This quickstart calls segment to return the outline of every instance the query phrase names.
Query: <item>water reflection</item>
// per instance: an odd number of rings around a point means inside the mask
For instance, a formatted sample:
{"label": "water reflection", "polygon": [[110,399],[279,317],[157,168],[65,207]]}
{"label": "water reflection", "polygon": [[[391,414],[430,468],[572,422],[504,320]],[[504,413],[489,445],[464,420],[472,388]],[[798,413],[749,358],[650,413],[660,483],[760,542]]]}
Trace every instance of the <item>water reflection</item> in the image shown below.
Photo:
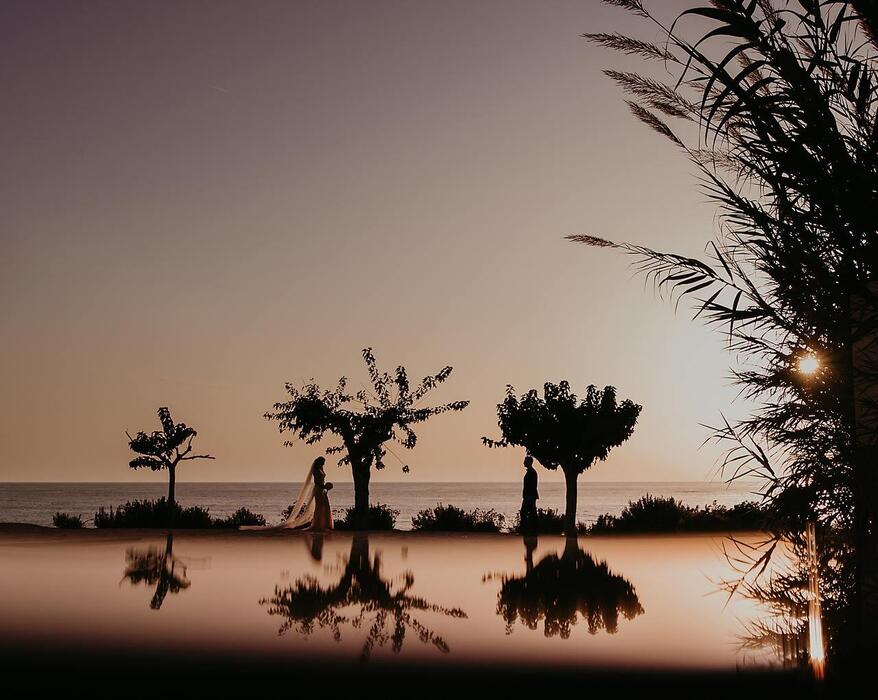
{"label": "water reflection", "polygon": [[[443,653],[449,653],[450,647],[444,639],[413,616],[412,611],[429,611],[455,618],[467,618],[460,608],[450,608],[431,603],[410,593],[415,580],[411,571],[407,571],[397,580],[382,578],[380,553],[370,556],[368,535],[354,535],[349,556],[341,563],[339,579],[326,587],[314,576],[304,575],[288,586],[276,586],[273,596],[259,600],[270,615],[285,618],[278,631],[280,636],[291,630],[308,637],[316,628],[329,629],[335,641],[341,641],[342,627],[349,625],[355,629],[368,629],[359,660],[368,661],[374,648],[390,644],[394,654],[401,650],[408,630],[412,630],[423,644],[430,644]],[[307,545],[316,562],[322,558],[322,536],[315,536]]]}
{"label": "water reflection", "polygon": [[721,584],[730,595],[737,593],[760,603],[768,613],[763,618],[746,624],[742,645],[751,648],[773,648],[784,666],[809,666],[814,676],[819,679],[826,673],[832,673],[837,677],[868,668],[868,660],[862,654],[862,649],[874,648],[875,629],[863,632],[860,606],[863,602],[861,588],[859,600],[856,576],[859,560],[849,539],[833,532],[816,530],[810,525],[787,543],[787,557],[777,560],[778,538],[773,538],[757,546],[744,545],[733,538],[729,540],[726,556],[738,569],[739,575]]}
{"label": "water reflection", "polygon": [[576,537],[567,538],[561,555],[549,554],[534,565],[533,555],[537,545],[537,537],[524,537],[526,573],[519,577],[504,576],[498,596],[497,613],[506,621],[506,633],[511,634],[517,620],[534,631],[542,621],[545,637],[559,636],[563,639],[569,638],[572,629],[581,614],[591,635],[603,630],[611,634],[617,631],[620,614],[629,621],[644,612],[632,584],[624,578],[611,572],[605,562],[596,563],[588,553],[580,548]]}
{"label": "water reflection", "polygon": [[173,554],[173,534],[168,533],[164,548],[152,547],[145,549],[127,549],[126,554],[126,567],[122,580],[127,580],[133,585],[143,584],[156,587],[149,607],[156,610],[160,609],[168,593],[176,594],[188,588],[192,584],[186,577],[188,567]]}
{"label": "water reflection", "polygon": [[322,562],[325,535],[322,533],[316,532],[318,533],[309,533],[305,535],[306,548],[313,561],[317,563]]}

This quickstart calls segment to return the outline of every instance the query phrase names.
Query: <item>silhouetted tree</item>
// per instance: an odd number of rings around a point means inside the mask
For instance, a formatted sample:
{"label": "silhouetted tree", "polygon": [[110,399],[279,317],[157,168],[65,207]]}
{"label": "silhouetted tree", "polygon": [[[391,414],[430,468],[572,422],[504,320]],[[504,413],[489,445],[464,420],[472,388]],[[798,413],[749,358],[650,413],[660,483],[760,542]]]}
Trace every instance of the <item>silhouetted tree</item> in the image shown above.
{"label": "silhouetted tree", "polygon": [[486,437],[481,438],[488,447],[522,446],[546,469],[555,470],[561,468],[565,476],[566,492],[565,531],[569,534],[576,534],[577,483],[578,475],[592,466],[596,460],[605,460],[610,450],[626,441],[631,435],[642,407],[629,400],[617,403],[615,388],[608,385],[602,392],[592,385],[587,388],[586,397],[581,401],[572,393],[568,382],[562,380],[559,384],[545,383],[543,398],[534,388],[518,399],[512,386],[508,386],[506,398],[497,407],[499,425],[502,438],[496,441]]}
{"label": "silhouetted tree", "polygon": [[168,470],[169,476],[168,504],[170,513],[174,513],[176,468],[181,461],[200,459],[215,459],[210,454],[192,454],[192,441],[197,434],[195,430],[182,423],[174,423],[168,407],[160,407],[157,413],[163,429],[149,434],[141,431],[133,437],[127,433],[130,449],[140,455],[129,462],[129,466],[134,469],[148,468],[154,471]]}
{"label": "silhouetted tree", "polygon": [[549,554],[534,566],[532,559],[537,538],[525,538],[527,570],[524,576],[503,578],[498,596],[497,612],[506,622],[507,634],[511,633],[515,622],[519,620],[530,629],[535,630],[542,621],[545,637],[559,636],[564,639],[568,638],[580,614],[586,622],[589,633],[594,634],[603,629],[612,634],[617,631],[620,614],[629,621],[644,612],[632,583],[611,572],[605,562],[598,563],[586,552],[580,548],[575,537],[567,537],[562,555]]}
{"label": "silhouetted tree", "polygon": [[191,583],[186,577],[187,567],[173,555],[173,534],[168,533],[164,549],[153,547],[146,549],[129,549],[126,553],[127,567],[124,573],[123,579],[127,579],[132,585],[143,584],[156,586],[155,591],[150,603],[150,608],[156,610],[160,609],[164,600],[168,593],[176,594],[189,587]]}
{"label": "silhouetted tree", "polygon": [[[380,555],[370,558],[368,536],[357,533],[352,539],[350,555],[343,564],[340,577],[336,583],[325,587],[313,576],[302,576],[294,584],[284,587],[276,586],[272,597],[260,600],[260,604],[268,607],[269,615],[287,618],[277,632],[280,636],[292,629],[307,637],[317,627],[330,629],[336,642],[341,640],[341,627],[349,623],[356,630],[367,626],[368,632],[360,657],[361,661],[367,661],[376,645],[380,647],[390,642],[394,654],[401,650],[408,628],[412,629],[423,643],[431,644],[444,654],[450,650],[443,638],[426,627],[412,616],[412,610],[435,612],[455,618],[465,618],[466,614],[458,608],[448,608],[430,603],[409,593],[415,579],[411,572],[404,573],[400,586],[382,578]],[[357,609],[351,618],[340,612],[349,607]]]}
{"label": "silhouetted tree", "polygon": [[[264,414],[267,419],[277,421],[280,432],[289,432],[307,444],[317,443],[328,434],[338,437],[343,444],[326,449],[326,454],[343,453],[338,465],[351,465],[354,486],[356,519],[365,527],[369,506],[369,486],[372,466],[379,470],[384,468],[385,443],[394,439],[406,449],[414,448],[417,438],[412,426],[433,416],[450,411],[460,411],[468,405],[469,401],[456,401],[433,407],[417,407],[418,403],[434,388],[450,376],[452,368],[446,367],[436,374],[424,378],[416,389],[411,391],[405,368],[399,365],[394,375],[379,373],[371,347],[362,352],[369,374],[374,394],[363,389],[353,394],[347,393],[347,379],[342,377],[334,390],[324,390],[312,381],[300,389],[290,384],[285,385],[291,400],[275,403],[274,410]],[[285,445],[292,445],[294,440],[286,440]],[[407,464],[402,471],[408,472]]]}
{"label": "silhouetted tree", "polygon": [[[801,538],[800,523],[813,517],[827,529],[848,533],[858,542],[859,590],[873,589],[878,575],[878,476],[874,466],[876,441],[871,436],[871,457],[858,442],[858,412],[869,407],[864,397],[874,390],[878,372],[856,361],[858,349],[871,342],[874,357],[878,300],[878,81],[878,4],[872,0],[844,2],[787,2],[724,0],[688,10],[667,27],[637,0],[612,0],[609,4],[625,7],[662,32],[661,46],[617,34],[588,34],[589,39],[610,48],[657,61],[670,77],[606,71],[630,96],[633,115],[678,146],[694,165],[709,199],[719,207],[721,231],[701,260],[586,235],[570,237],[588,245],[618,248],[634,256],[640,269],[674,298],[690,295],[700,316],[723,331],[744,368],[735,372],[744,394],[758,405],[749,418],[721,426],[715,434],[732,445],[725,463],[731,477],[762,476],[765,496],[789,538]],[[878,614],[873,592],[872,603],[860,618],[869,644]],[[673,130],[663,118],[677,119],[681,128]]]}

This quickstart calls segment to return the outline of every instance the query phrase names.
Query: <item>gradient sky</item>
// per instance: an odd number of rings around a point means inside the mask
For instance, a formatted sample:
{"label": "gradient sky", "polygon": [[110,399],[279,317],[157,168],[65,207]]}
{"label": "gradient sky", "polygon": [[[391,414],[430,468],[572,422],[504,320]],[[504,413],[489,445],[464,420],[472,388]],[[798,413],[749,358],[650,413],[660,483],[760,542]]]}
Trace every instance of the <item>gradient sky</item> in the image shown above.
{"label": "gradient sky", "polygon": [[[0,385],[0,480],[120,481],[165,478],[129,470],[124,430],[156,429],[159,404],[199,430],[198,446],[218,459],[183,466],[180,480],[298,480],[315,449],[286,447],[262,413],[283,396],[283,381],[333,383],[344,373],[355,387],[366,378],[359,350],[370,344],[386,369],[405,364],[414,380],[449,363],[456,369],[435,400],[471,399],[468,410],[421,426],[417,450],[393,449],[412,469],[406,477],[393,455],[377,480],[490,480],[519,479],[522,451],[484,449],[479,437],[497,435],[495,408],[509,382],[521,391],[566,377],[576,387],[610,384],[645,407],[633,438],[587,474],[585,480],[703,480],[714,474],[717,448],[698,448],[723,410],[738,415],[721,338],[654,297],[619,254],[567,244],[564,234],[587,233],[698,255],[717,224],[682,155],[630,117],[621,94],[600,70],[639,64],[589,45],[582,32],[632,30],[653,39],[646,25],[595,0],[191,2],[6,2],[0,4],[0,149],[4,163],[0,173]],[[669,17],[686,3],[676,0],[659,5]],[[350,480],[349,472],[330,468],[333,480]]]}

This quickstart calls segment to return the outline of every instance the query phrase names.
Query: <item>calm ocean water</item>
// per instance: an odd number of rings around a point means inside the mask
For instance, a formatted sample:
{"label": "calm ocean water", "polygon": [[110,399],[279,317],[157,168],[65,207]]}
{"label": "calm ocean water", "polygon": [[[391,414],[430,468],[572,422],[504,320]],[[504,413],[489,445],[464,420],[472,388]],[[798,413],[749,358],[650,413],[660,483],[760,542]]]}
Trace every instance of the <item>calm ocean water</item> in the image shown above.
{"label": "calm ocean water", "polygon": [[[158,483],[0,483],[0,522],[9,522],[51,525],[52,515],[58,511],[92,517],[99,506],[116,506],[129,500],[160,497],[166,494],[166,485]],[[374,483],[371,487],[371,501],[387,504],[400,511],[397,527],[410,530],[412,516],[422,509],[441,503],[470,508],[494,509],[512,520],[520,505],[521,483],[510,483]],[[618,514],[628,502],[646,494],[670,496],[692,506],[711,504],[732,505],[747,500],[755,500],[756,484],[739,482],[730,485],[714,482],[579,482],[578,520],[591,523],[602,513]],[[227,516],[242,506],[264,515],[269,523],[277,523],[283,510],[298,494],[299,484],[270,483],[183,483],[177,483],[177,499],[181,504],[208,507],[213,516]],[[541,482],[539,507],[564,510],[564,483]],[[330,494],[333,511],[353,505],[353,488],[351,482],[337,482]]]}

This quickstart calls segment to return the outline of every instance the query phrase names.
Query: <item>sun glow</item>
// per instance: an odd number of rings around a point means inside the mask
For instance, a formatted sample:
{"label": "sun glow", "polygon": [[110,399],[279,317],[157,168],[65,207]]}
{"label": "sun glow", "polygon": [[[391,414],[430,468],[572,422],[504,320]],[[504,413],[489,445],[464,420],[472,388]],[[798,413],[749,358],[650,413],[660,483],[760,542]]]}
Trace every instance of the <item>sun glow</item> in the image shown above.
{"label": "sun glow", "polygon": [[820,361],[814,353],[809,353],[799,358],[797,365],[798,372],[805,375],[813,375],[820,369]]}

